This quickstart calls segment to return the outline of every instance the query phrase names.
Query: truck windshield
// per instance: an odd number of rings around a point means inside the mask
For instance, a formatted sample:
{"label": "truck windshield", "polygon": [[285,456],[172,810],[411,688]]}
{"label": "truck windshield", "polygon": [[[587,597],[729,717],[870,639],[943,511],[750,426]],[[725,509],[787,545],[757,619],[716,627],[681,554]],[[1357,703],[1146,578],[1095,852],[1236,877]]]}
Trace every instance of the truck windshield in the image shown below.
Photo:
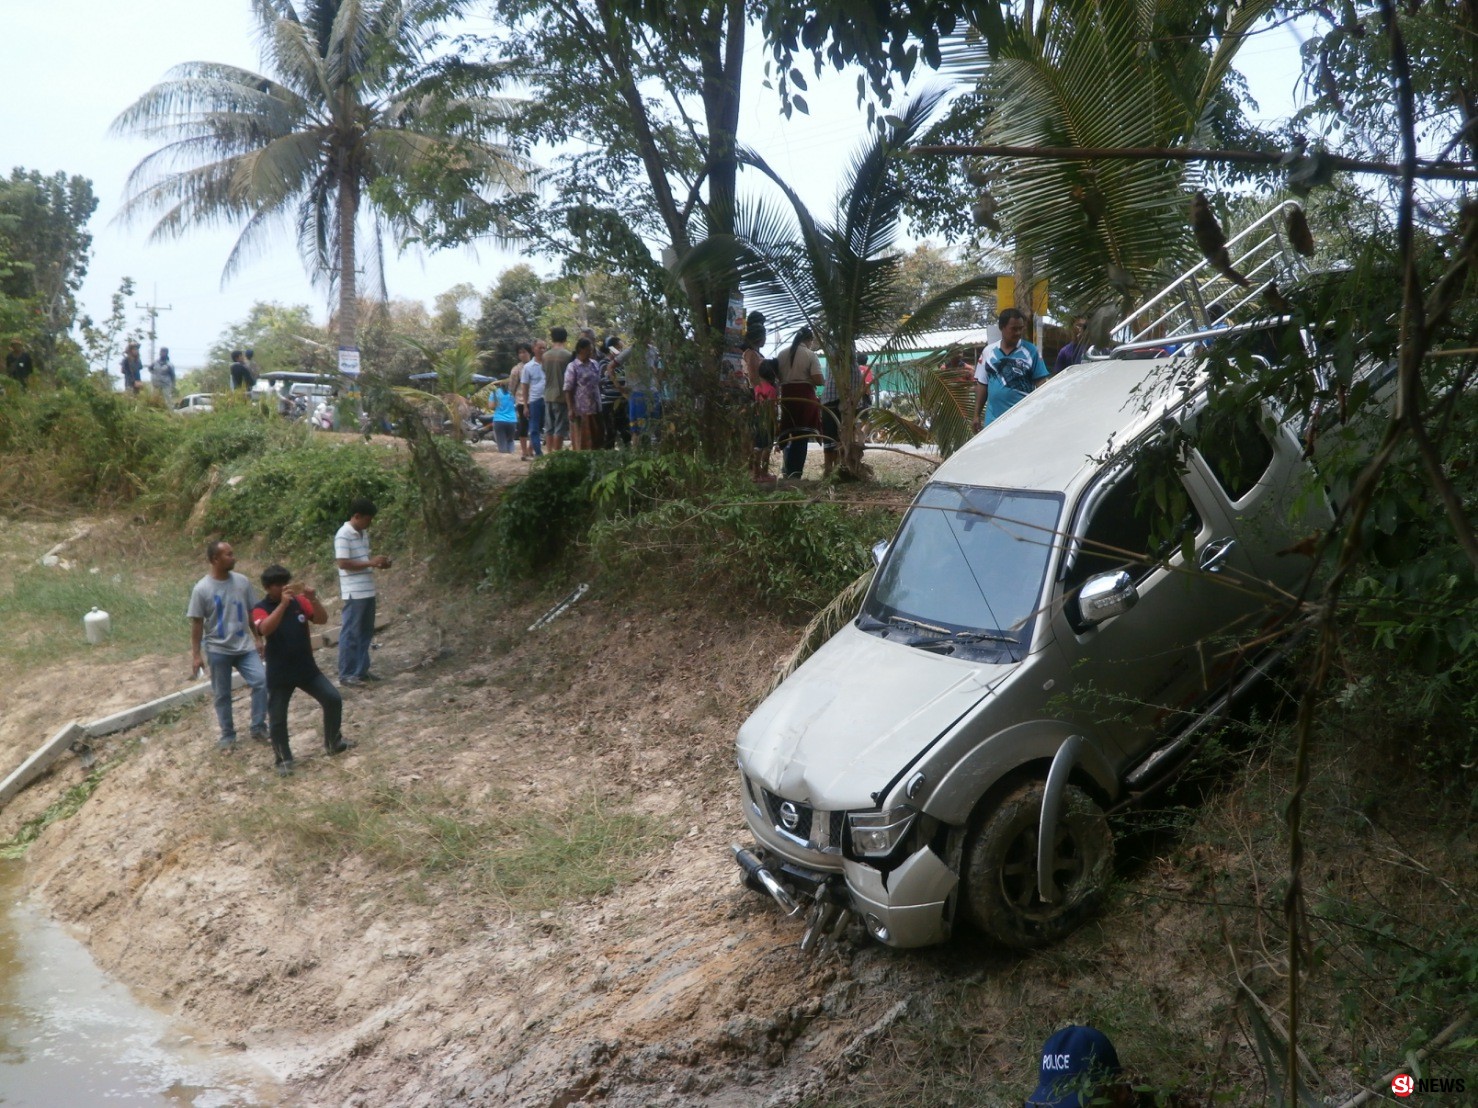
{"label": "truck windshield", "polygon": [[922,645],[927,638],[1028,645],[1062,505],[1061,495],[980,487],[935,484],[926,487],[910,511],[881,566],[863,608],[860,626],[869,631],[895,627],[899,635]]}

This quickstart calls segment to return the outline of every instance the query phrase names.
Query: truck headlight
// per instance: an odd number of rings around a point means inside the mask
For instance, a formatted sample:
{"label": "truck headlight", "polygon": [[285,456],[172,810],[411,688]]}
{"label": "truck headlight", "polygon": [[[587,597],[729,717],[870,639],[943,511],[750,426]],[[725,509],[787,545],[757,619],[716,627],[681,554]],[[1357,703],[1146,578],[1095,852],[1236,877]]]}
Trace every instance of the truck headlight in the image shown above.
{"label": "truck headlight", "polygon": [[912,825],[917,813],[910,808],[899,807],[881,812],[853,812],[848,814],[851,848],[856,856],[866,858],[880,858],[890,855]]}

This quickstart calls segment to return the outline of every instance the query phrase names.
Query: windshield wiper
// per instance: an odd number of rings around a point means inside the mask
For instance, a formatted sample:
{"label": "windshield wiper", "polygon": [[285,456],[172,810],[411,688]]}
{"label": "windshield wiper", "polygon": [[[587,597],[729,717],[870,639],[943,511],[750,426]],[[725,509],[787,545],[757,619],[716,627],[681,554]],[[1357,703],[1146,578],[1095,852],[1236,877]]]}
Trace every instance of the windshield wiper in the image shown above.
{"label": "windshield wiper", "polygon": [[996,632],[976,631],[970,632],[959,632],[952,635],[949,641],[957,643],[973,643],[986,641],[1008,643],[1019,646],[1019,639],[1015,636]]}
{"label": "windshield wiper", "polygon": [[891,625],[910,627],[944,636],[949,636],[953,634],[949,629],[940,627],[897,615],[888,617],[886,622]]}

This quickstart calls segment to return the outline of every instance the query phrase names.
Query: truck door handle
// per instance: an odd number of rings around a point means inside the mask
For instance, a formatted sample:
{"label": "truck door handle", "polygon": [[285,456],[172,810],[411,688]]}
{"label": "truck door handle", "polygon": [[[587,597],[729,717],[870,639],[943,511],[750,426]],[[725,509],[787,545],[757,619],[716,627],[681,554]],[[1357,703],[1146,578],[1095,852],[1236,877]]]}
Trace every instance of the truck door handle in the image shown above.
{"label": "truck door handle", "polygon": [[1224,537],[1210,541],[1202,550],[1199,560],[1199,567],[1203,572],[1212,573],[1219,573],[1236,546],[1236,539],[1229,537]]}

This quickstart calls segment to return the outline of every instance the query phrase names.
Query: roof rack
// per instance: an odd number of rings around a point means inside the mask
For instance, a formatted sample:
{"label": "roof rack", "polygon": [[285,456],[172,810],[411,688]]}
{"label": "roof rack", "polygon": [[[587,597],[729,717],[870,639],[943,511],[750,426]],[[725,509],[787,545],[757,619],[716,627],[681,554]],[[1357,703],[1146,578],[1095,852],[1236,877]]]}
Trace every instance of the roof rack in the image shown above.
{"label": "roof rack", "polygon": [[1114,349],[1141,349],[1158,343],[1180,343],[1206,331],[1216,330],[1271,314],[1262,303],[1262,293],[1277,282],[1287,283],[1307,272],[1307,262],[1288,243],[1285,228],[1286,215],[1302,207],[1295,200],[1280,203],[1226,243],[1233,269],[1248,279],[1249,287],[1238,286],[1204,260],[1185,272],[1113,328]]}

